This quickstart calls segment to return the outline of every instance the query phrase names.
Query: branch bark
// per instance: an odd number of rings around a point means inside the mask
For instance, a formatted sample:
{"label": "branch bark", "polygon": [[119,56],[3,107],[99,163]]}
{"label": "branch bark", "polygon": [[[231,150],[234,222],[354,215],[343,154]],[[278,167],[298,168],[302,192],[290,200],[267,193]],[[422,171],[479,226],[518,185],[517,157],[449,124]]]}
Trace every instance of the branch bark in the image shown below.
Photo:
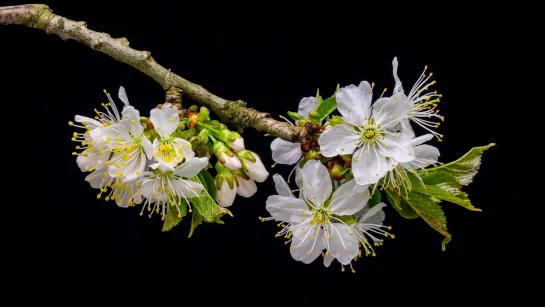
{"label": "branch bark", "polygon": [[232,124],[239,130],[246,127],[251,127],[257,130],[266,132],[272,136],[280,137],[285,140],[294,142],[303,139],[307,134],[306,129],[275,120],[267,113],[260,112],[254,109],[246,107],[246,103],[241,100],[231,101],[217,96],[209,92],[201,86],[187,80],[158,64],[152,57],[150,52],[136,50],[129,47],[129,41],[125,38],[112,38],[109,34],[98,32],[88,29],[85,22],[71,20],[55,14],[46,5],[38,4],[29,4],[16,6],[0,7],[0,25],[16,24],[39,29],[44,31],[48,34],[54,34],[65,40],[71,39],[80,42],[117,60],[132,66],[152,78],[167,91],[167,99],[181,100],[178,90],[193,100],[209,108],[220,117],[223,122]]}

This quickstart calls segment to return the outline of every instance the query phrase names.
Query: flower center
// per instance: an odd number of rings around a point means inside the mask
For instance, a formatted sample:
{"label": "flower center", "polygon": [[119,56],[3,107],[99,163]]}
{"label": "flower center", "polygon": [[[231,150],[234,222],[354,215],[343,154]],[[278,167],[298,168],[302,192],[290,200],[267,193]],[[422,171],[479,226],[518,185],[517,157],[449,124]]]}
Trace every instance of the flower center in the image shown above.
{"label": "flower center", "polygon": [[373,124],[369,124],[362,127],[361,131],[360,136],[361,141],[366,144],[373,144],[381,138],[384,138],[384,131]]}
{"label": "flower center", "polygon": [[312,225],[317,224],[315,225],[323,226],[330,220],[331,212],[332,211],[326,208],[320,207],[312,211],[312,219],[310,223]]}
{"label": "flower center", "polygon": [[184,153],[182,147],[183,146],[178,146],[170,141],[166,141],[158,147],[156,151],[156,155],[158,158],[162,158],[165,162],[170,163],[177,163],[184,159]]}

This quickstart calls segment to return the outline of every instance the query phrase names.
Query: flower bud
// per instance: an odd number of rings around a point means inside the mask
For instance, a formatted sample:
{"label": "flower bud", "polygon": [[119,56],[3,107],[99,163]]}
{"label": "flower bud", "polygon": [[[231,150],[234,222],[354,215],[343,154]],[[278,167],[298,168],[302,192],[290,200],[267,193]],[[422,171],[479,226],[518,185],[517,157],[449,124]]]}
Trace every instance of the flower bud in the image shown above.
{"label": "flower bud", "polygon": [[210,112],[206,107],[202,106],[198,115],[198,120],[201,122],[205,122],[210,120],[210,115],[209,117]]}
{"label": "flower bud", "polygon": [[237,184],[237,194],[241,196],[246,198],[250,197],[256,193],[257,191],[257,187],[255,181],[252,179],[241,170],[239,170],[235,172],[236,177],[235,177]]}
{"label": "flower bud", "polygon": [[344,122],[342,118],[342,117],[334,115],[333,115],[329,121],[329,123],[331,126],[335,126],[341,124],[345,123]]}
{"label": "flower bud", "polygon": [[228,207],[232,205],[236,196],[236,185],[234,181],[234,176],[229,172],[222,172],[217,175],[215,180],[217,189],[217,201],[220,206],[224,207]]}
{"label": "flower bud", "polygon": [[236,151],[244,150],[245,149],[244,140],[237,132],[231,132],[230,139],[227,144],[230,148]]}
{"label": "flower bud", "polygon": [[311,148],[306,154],[305,152],[305,159],[310,160],[317,160],[321,158],[322,156],[320,152],[320,151],[315,148]]}
{"label": "flower bud", "polygon": [[344,179],[344,173],[345,169],[343,165],[341,165],[345,162],[340,159],[335,159],[328,161],[326,164],[328,171],[332,179],[336,180],[340,180]]}
{"label": "flower bud", "polygon": [[236,170],[241,168],[242,167],[241,162],[237,156],[230,150],[227,147],[224,143],[220,142],[216,142],[213,147],[213,151],[216,156],[218,159],[223,165],[231,170]]}
{"label": "flower bud", "polygon": [[310,110],[309,114],[309,118],[312,124],[320,124],[320,116],[318,112],[314,110]]}
{"label": "flower bud", "polygon": [[242,167],[245,173],[252,179],[258,182],[264,182],[267,178],[269,174],[259,157],[256,153],[246,150],[242,150],[236,153],[240,159],[242,163]]}

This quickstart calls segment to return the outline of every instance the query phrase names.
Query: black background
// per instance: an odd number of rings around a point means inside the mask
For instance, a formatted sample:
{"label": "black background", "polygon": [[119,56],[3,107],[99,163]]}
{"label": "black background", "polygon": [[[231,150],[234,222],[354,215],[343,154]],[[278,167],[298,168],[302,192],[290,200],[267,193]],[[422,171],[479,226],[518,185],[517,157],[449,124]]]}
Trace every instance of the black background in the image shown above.
{"label": "black background", "polygon": [[[338,263],[327,269],[319,260],[309,266],[293,260],[282,240],[274,238],[276,225],[259,222],[257,216],[266,216],[265,199],[274,192],[271,178],[258,186],[258,193],[250,199],[237,198],[231,209],[235,218],[225,218],[225,225],[207,224],[199,227],[190,240],[188,219],[168,233],[162,233],[160,218],[138,217],[139,209],[120,209],[112,202],[97,199],[71,156],[74,144],[70,140],[73,130],[67,123],[75,114],[88,115],[105,100],[103,88],[115,94],[120,84],[126,88],[130,102],[144,114],[164,99],[163,88],[139,71],[73,41],[66,42],[33,29],[13,26],[0,28],[0,48],[3,103],[27,122],[9,118],[8,122],[33,141],[31,146],[16,140],[8,150],[28,154],[26,176],[36,183],[23,183],[25,194],[16,201],[30,204],[30,219],[17,229],[26,236],[22,244],[29,250],[20,258],[33,267],[24,277],[24,289],[47,290],[47,296],[23,295],[22,299],[65,301],[78,305],[85,302],[110,303],[172,302],[188,305],[205,305],[216,301],[248,306],[287,304],[308,305],[335,299],[345,304],[387,305],[395,301],[409,303],[447,303],[456,297],[473,302],[476,296],[492,302],[514,294],[519,300],[530,273],[540,271],[542,267],[530,265],[537,254],[525,252],[524,237],[514,233],[528,223],[527,202],[520,200],[527,180],[513,164],[516,135],[527,134],[512,116],[528,109],[507,105],[513,102],[512,91],[522,92],[530,77],[518,74],[502,77],[512,65],[508,54],[518,36],[491,5],[480,9],[473,4],[455,1],[446,3],[360,1],[356,4],[337,2],[296,6],[292,3],[217,4],[203,1],[178,1],[174,3],[118,4],[91,2],[72,4],[49,1],[49,6],[58,14],[76,20],[85,20],[91,29],[127,38],[133,48],[150,51],[157,62],[224,98],[246,100],[250,106],[276,116],[294,110],[302,97],[315,95],[317,87],[328,97],[337,85],[358,84],[362,79],[376,82],[378,88],[392,88],[391,61],[396,55],[400,63],[400,76],[407,91],[427,64],[438,81],[436,88],[443,94],[441,113],[447,118],[441,128],[445,142],[435,144],[441,150],[443,163],[454,160],[472,148],[494,142],[499,145],[485,153],[481,170],[467,190],[479,212],[471,212],[448,202],[443,204],[453,241],[441,252],[442,237],[421,220],[404,220],[390,208],[386,208],[386,223],[392,226],[397,239],[387,240],[374,257],[355,262],[356,274],[341,272]],[[272,164],[269,147],[272,138],[248,128],[243,134],[248,148],[259,153],[267,166]],[[279,166],[272,171],[287,175],[291,167]],[[185,97],[184,106],[192,103]]]}

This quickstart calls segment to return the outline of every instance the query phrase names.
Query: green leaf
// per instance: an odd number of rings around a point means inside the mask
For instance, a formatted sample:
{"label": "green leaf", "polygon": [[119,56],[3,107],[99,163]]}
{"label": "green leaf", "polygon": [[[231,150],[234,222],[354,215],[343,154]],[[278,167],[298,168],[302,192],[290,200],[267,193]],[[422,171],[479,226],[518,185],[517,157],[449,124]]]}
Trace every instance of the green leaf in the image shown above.
{"label": "green leaf", "polygon": [[317,90],[316,99],[316,103],[315,107],[318,108],[323,101],[323,99],[319,93],[319,89]]}
{"label": "green leaf", "polygon": [[381,202],[382,194],[380,190],[379,189],[375,189],[374,193],[371,198],[368,202],[368,203],[371,208],[375,206],[377,204]]}
{"label": "green leaf", "polygon": [[189,239],[192,235],[197,226],[201,224],[203,220],[202,216],[199,215],[198,212],[193,211],[190,231],[188,235],[188,237]]}
{"label": "green leaf", "polygon": [[287,113],[290,118],[294,120],[299,120],[303,119],[303,117],[297,113],[296,112],[288,111]]}
{"label": "green leaf", "polygon": [[418,213],[404,200],[400,197],[396,191],[392,190],[385,190],[386,195],[392,207],[403,217],[407,219],[415,219],[419,217]]}
{"label": "green leaf", "polygon": [[432,200],[428,196],[421,194],[417,192],[411,191],[408,196],[407,203],[416,211],[419,216],[423,219],[433,228],[440,233],[445,236],[445,238],[442,243],[443,252],[446,248],[446,244],[450,241],[452,236],[448,233],[446,223],[446,219],[443,211],[439,205]]}
{"label": "green leaf", "polygon": [[457,160],[444,165],[423,170],[419,172],[421,175],[426,172],[432,173],[435,172],[439,172],[448,173],[456,177],[458,181],[461,185],[466,186],[472,182],[473,178],[477,173],[479,169],[481,162],[481,157],[483,152],[492,147],[496,145],[492,143],[486,146],[472,148],[469,152]]}
{"label": "green leaf", "polygon": [[182,130],[184,131],[178,131],[178,130],[171,134],[173,135],[170,136],[177,138],[181,138],[185,140],[189,140],[191,137],[195,136],[196,133],[194,128],[190,128],[192,129]]}
{"label": "green leaf", "polygon": [[202,170],[198,175],[198,176],[204,184],[205,188],[214,201],[215,199],[216,201],[217,193],[217,188],[215,184],[214,180],[211,174],[206,170]]}
{"label": "green leaf", "polygon": [[427,174],[429,175],[421,174],[422,182],[413,175],[409,173],[409,177],[411,181],[412,189],[416,191],[434,198],[433,200],[437,203],[436,199],[452,202],[472,211],[482,211],[482,210],[473,206],[466,193],[460,190],[461,186],[458,181],[458,179],[451,174],[445,172],[438,171]]}
{"label": "green leaf", "polygon": [[[179,224],[179,223],[182,219],[187,213],[187,204],[185,200],[181,200],[181,207],[177,204],[174,206],[170,205],[168,206],[166,215],[162,230],[164,232],[169,231],[175,226]],[[181,217],[178,217],[178,211],[175,206],[177,206],[179,206],[180,212]]]}
{"label": "green leaf", "polygon": [[321,121],[322,121],[333,112],[337,109],[337,104],[335,96],[335,94],[322,102],[317,108],[317,112]]}

